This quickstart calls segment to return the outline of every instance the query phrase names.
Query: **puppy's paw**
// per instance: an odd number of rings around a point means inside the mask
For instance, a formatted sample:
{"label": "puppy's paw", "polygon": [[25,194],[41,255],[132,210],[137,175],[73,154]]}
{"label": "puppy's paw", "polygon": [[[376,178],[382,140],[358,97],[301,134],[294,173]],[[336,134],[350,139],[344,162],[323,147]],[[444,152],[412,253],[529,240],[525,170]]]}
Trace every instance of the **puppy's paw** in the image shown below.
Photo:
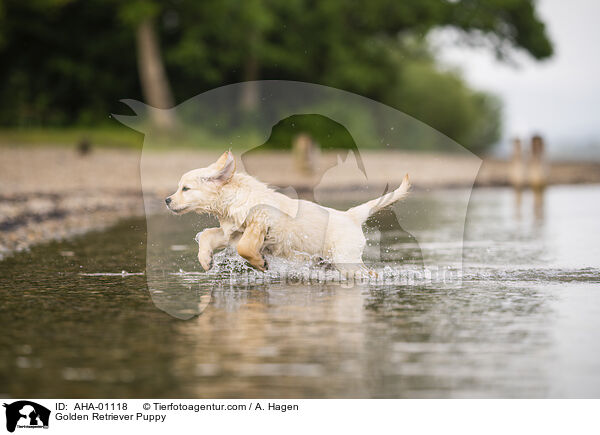
{"label": "puppy's paw", "polygon": [[268,266],[266,260],[262,256],[259,260],[249,261],[249,264],[254,268],[262,272],[265,272],[268,268]]}
{"label": "puppy's paw", "polygon": [[213,265],[212,257],[212,253],[208,252],[204,252],[200,251],[198,254],[198,259],[201,265],[205,271],[207,271],[211,269]]}
{"label": "puppy's paw", "polygon": [[251,264],[254,268],[262,272],[265,272],[266,268],[266,264],[264,261],[261,263]]}

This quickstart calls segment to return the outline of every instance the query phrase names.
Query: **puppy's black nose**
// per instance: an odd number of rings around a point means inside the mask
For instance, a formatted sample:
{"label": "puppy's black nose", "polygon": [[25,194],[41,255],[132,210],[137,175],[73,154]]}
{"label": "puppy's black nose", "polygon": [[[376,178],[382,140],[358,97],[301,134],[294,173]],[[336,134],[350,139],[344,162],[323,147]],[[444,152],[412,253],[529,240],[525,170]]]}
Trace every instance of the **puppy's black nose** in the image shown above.
{"label": "puppy's black nose", "polygon": [[171,202],[171,198],[169,197],[168,196],[165,200],[165,201],[168,206]]}

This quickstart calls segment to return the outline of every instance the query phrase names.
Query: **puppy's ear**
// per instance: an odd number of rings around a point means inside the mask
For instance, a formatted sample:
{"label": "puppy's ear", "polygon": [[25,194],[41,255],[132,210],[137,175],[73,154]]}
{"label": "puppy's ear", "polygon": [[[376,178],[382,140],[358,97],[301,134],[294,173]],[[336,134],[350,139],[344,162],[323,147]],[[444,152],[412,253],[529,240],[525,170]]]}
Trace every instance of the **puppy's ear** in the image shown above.
{"label": "puppy's ear", "polygon": [[214,163],[217,168],[222,168],[226,162],[230,153],[230,151],[226,151],[220,156],[218,160]]}
{"label": "puppy's ear", "polygon": [[224,184],[228,182],[231,178],[235,172],[236,168],[236,164],[235,159],[231,151],[227,151],[217,160],[216,165],[216,173],[210,177],[210,180],[220,184]]}

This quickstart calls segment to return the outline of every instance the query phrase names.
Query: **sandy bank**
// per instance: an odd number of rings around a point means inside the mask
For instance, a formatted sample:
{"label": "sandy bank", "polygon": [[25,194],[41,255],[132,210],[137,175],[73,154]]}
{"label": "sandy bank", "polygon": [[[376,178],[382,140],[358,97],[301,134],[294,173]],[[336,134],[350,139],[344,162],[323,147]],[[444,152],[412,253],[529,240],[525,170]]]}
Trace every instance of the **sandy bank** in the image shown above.
{"label": "sandy bank", "polygon": [[[140,164],[141,152],[130,150],[96,149],[83,157],[70,148],[19,147],[2,146],[0,150],[0,257],[14,251],[22,250],[35,243],[60,238],[111,225],[120,218],[143,214],[142,187],[140,179]],[[405,172],[409,172],[415,189],[430,189],[454,187],[470,187],[475,179],[475,186],[499,186],[508,184],[508,162],[496,160],[485,160],[478,173],[479,161],[468,157],[433,154],[370,151],[362,153],[367,178],[357,170],[354,161],[335,168],[324,176],[303,174],[296,170],[291,156],[287,153],[271,152],[252,155],[245,161],[249,172],[264,181],[279,186],[291,186],[301,195],[316,189],[322,194],[342,194],[357,196],[366,183],[376,191],[383,190],[387,183],[392,187],[399,184]],[[176,187],[178,175],[190,169],[207,165],[217,158],[219,153],[178,150],[144,154],[144,189],[149,198],[154,198],[157,206],[161,205],[162,198]],[[600,183],[600,163],[555,163],[549,165],[549,184]],[[322,154],[320,161],[321,168],[336,166],[336,154]]]}

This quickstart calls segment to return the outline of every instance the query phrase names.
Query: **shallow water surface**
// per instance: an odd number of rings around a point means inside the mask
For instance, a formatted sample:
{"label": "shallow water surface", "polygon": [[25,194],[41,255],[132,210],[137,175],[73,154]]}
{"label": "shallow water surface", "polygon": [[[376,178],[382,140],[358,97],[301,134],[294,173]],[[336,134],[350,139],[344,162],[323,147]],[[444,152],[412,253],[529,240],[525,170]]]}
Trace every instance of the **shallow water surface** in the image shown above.
{"label": "shallow water surface", "polygon": [[[108,231],[89,234],[70,241],[43,245],[0,262],[0,395],[15,397],[510,397],[600,397],[600,186],[552,187],[540,199],[527,192],[520,196],[507,189],[478,189],[472,196],[465,228],[463,286],[443,282],[386,284],[366,283],[350,286],[334,281],[304,283],[288,282],[277,277],[248,281],[244,264],[221,253],[211,274],[200,273],[192,235],[209,223],[192,216],[180,218],[182,223],[165,232],[171,254],[181,265],[181,273],[165,274],[161,284],[147,278],[145,220],[126,221]],[[438,258],[441,265],[455,266],[444,220],[452,213],[453,197],[462,191],[416,192],[406,208],[429,210],[417,218],[432,221],[430,234],[417,240],[392,226],[382,226],[381,240],[388,243],[380,258],[369,248],[377,269],[400,261],[406,270],[422,268],[423,258]],[[199,317],[188,311],[190,298],[209,303]],[[155,301],[190,318],[183,321],[157,308]],[[177,289],[190,290],[180,296]]]}

